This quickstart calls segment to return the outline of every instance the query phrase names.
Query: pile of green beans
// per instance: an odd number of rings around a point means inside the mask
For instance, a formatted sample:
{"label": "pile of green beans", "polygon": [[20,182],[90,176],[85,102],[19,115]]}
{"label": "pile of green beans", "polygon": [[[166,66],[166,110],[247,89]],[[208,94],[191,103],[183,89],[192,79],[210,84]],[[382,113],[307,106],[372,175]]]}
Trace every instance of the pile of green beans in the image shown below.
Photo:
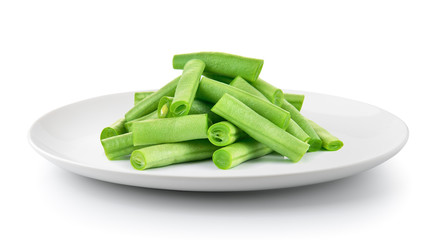
{"label": "pile of green beans", "polygon": [[329,131],[301,113],[305,97],[301,94],[287,93],[258,77],[265,61],[259,59],[218,52],[196,52],[173,56],[173,68],[182,70],[181,75],[154,92],[135,92],[132,106],[124,115],[105,127],[101,130],[100,139],[106,157],[110,160],[128,160],[135,169],[144,170],[193,161],[211,159],[218,169],[230,169],[250,160],[275,152],[284,156],[294,163],[301,161],[307,152],[322,151],[336,151],[343,147],[343,142]]}

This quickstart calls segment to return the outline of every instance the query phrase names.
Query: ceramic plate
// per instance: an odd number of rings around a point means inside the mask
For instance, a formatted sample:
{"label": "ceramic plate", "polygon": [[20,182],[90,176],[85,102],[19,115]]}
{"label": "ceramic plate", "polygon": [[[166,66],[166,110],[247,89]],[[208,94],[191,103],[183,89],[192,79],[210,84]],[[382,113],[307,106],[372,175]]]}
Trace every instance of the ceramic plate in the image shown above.
{"label": "ceramic plate", "polygon": [[348,99],[328,95],[305,92],[298,92],[306,95],[302,113],[324,127],[345,142],[341,150],[334,152],[321,151],[306,154],[300,162],[294,164],[278,155],[270,155],[246,162],[230,170],[220,170],[209,160],[173,165],[166,167],[139,171],[132,168],[129,161],[110,161],[106,159],[99,139],[100,131],[122,116],[133,104],[134,93],[123,93],[98,97],[71,104],[48,113],[35,122],[29,132],[29,141],[36,151],[56,165],[80,175],[109,182],[142,187],[175,190],[202,191],[242,191],[284,188],[320,183],[350,176],[369,169],[384,162],[400,151],[408,139],[408,128],[404,122],[392,114],[377,107]]}

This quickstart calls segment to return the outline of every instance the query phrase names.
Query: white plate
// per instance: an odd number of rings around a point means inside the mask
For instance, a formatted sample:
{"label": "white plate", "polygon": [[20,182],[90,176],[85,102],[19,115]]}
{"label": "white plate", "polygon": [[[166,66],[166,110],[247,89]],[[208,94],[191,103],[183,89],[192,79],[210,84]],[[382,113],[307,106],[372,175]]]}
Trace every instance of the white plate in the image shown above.
{"label": "white plate", "polygon": [[282,157],[275,155],[267,156],[246,162],[230,170],[221,170],[214,166],[211,160],[173,165],[166,167],[140,171],[133,169],[129,161],[110,161],[106,159],[99,141],[99,135],[101,130],[122,116],[133,104],[133,93],[125,93],[110,95],[89,99],[60,108],[45,115],[35,122],[29,133],[30,142],[37,152],[58,166],[80,175],[109,182],[144,187],[177,190],[202,191],[241,191],[286,188],[330,181],[354,175],[382,163],[400,151],[408,139],[408,129],[404,122],[395,116],[377,107],[348,99],[315,93],[299,92],[306,95],[302,113],[327,129],[343,141],[345,146],[340,150],[335,152],[320,151],[306,154],[300,162],[292,163]]}

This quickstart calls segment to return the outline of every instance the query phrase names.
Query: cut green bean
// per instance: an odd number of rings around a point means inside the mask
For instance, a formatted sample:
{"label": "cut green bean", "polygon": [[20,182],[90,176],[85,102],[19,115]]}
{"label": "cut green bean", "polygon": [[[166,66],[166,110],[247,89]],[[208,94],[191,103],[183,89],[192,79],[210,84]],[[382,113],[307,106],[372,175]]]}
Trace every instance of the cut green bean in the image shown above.
{"label": "cut green bean", "polygon": [[228,84],[235,78],[223,76],[216,74],[204,72],[203,75],[204,76],[205,76],[211,79],[219,81],[224,83]]}
{"label": "cut green bean", "polygon": [[301,110],[304,100],[305,96],[302,94],[298,94],[284,93],[284,98],[291,104],[299,111]]}
{"label": "cut green bean", "polygon": [[300,140],[304,142],[308,142],[311,138],[292,118],[288,127],[286,130],[286,131],[294,136]]}
{"label": "cut green bean", "polygon": [[134,122],[142,121],[150,119],[157,119],[158,117],[157,110],[146,115],[141,117],[125,123],[124,125],[126,130],[129,132],[133,131],[131,129]]}
{"label": "cut green bean", "polygon": [[155,144],[186,141],[190,140],[207,138],[207,132],[209,125],[209,120],[207,114],[198,114],[196,115],[190,115],[173,118],[163,118],[146,120],[133,123],[132,127],[133,139],[133,143],[135,146],[140,145]]}
{"label": "cut green bean", "polygon": [[202,74],[205,67],[205,63],[201,60],[197,59],[192,59],[187,62],[183,68],[183,72],[179,80],[174,96],[173,101],[170,107],[170,112],[175,116],[184,116],[188,114],[195,97],[198,85]]}
{"label": "cut green bean", "polygon": [[207,140],[194,140],[190,141],[175,143],[171,143],[156,145],[143,148],[136,150],[131,154],[130,161],[133,167],[138,170],[143,170],[151,168],[161,167],[179,163],[195,161],[207,159],[211,157],[214,151],[220,148],[212,144]]}
{"label": "cut green bean", "polygon": [[124,134],[115,136],[108,138],[103,139],[102,138],[101,143],[104,149],[106,155],[109,160],[116,160],[125,159],[121,157],[124,157],[130,154],[135,150],[139,148],[142,148],[144,146],[134,146],[133,143],[132,133],[126,133]]}
{"label": "cut green bean", "polygon": [[309,123],[307,119],[292,105],[285,100],[284,100],[281,107],[291,113],[292,118],[303,130],[306,133],[310,136],[308,143],[310,145],[309,150],[311,152],[317,151],[321,148],[322,144],[322,141],[316,132]]}
{"label": "cut green bean", "polygon": [[119,119],[108,127],[107,127],[103,129],[100,135],[100,139],[103,139],[122,134],[127,132],[125,128],[124,127],[125,120],[126,119],[123,118]]}
{"label": "cut green bean", "polygon": [[158,116],[158,118],[166,118],[173,117],[173,115],[170,111],[170,107],[173,101],[173,97],[172,97],[165,96],[160,99],[157,110]]}
{"label": "cut green bean", "polygon": [[308,144],[298,139],[260,115],[243,103],[234,97],[228,94],[224,94],[218,102],[214,106],[211,110],[231,122],[241,129],[254,139],[264,144],[275,151],[287,157],[294,162],[298,162],[303,156],[309,148]]}
{"label": "cut green bean", "polygon": [[262,69],[264,61],[260,59],[249,58],[236,55],[218,52],[199,52],[195,53],[179,54],[173,57],[173,69],[183,69],[185,64],[192,59],[199,59],[205,62],[206,66],[204,71],[211,73],[233,78],[237,76],[241,76],[246,80],[252,82],[256,81]]}
{"label": "cut green bean", "polygon": [[[236,77],[230,84],[230,85],[235,87],[246,91],[247,92],[266,100],[267,101],[269,101],[265,96],[254,87],[250,84],[240,77]],[[307,142],[310,138],[310,136],[303,131],[293,119],[290,119],[289,125],[286,131],[294,136],[304,142]]]}
{"label": "cut green bean", "polygon": [[211,111],[211,109],[213,105],[209,103],[199,100],[195,99],[193,103],[190,110],[190,114],[207,114],[209,119],[212,123],[216,123],[224,120],[223,118]]}
{"label": "cut green bean", "polygon": [[218,168],[226,170],[234,167],[239,165],[244,162],[252,159],[264,156],[272,152],[273,150],[262,143],[258,142],[251,138],[247,138],[240,141],[215,151],[212,157],[214,163]]}
{"label": "cut green bean", "polygon": [[227,146],[244,137],[247,136],[243,131],[231,123],[227,121],[221,121],[210,126],[207,133],[208,134],[208,138],[210,142],[217,146]]}
{"label": "cut green bean", "polygon": [[166,96],[173,96],[174,94],[180,77],[178,77],[173,80],[160,89],[139,102],[125,114],[125,117],[126,121],[130,121],[148,114],[156,110],[161,97]]}
{"label": "cut green bean", "polygon": [[203,77],[199,84],[198,90],[196,94],[197,98],[208,102],[215,103],[226,93],[230,94],[238,99],[249,107],[278,126],[284,129],[288,127],[291,116],[289,112],[271,103],[253,95],[247,92],[223,83],[204,77]]}
{"label": "cut green bean", "polygon": [[329,132],[328,131],[311,120],[307,120],[322,140],[322,147],[327,150],[332,151],[336,151],[343,147],[343,142]]}
{"label": "cut green bean", "polygon": [[229,85],[245,91],[251,94],[267,101],[269,101],[261,92],[254,87],[248,82],[241,77],[239,76],[237,76]]}
{"label": "cut green bean", "polygon": [[[218,122],[223,121],[223,118],[212,112],[211,113],[211,109],[212,105],[206,102],[195,99],[192,104],[189,113],[189,115],[198,114],[208,114],[208,117],[211,122],[214,123]],[[173,113],[172,115],[170,111],[170,106],[173,100],[173,97],[168,97],[164,96],[166,97],[161,98],[158,108],[158,117],[161,118],[166,118],[173,117]]]}
{"label": "cut green bean", "polygon": [[142,100],[153,93],[154,92],[147,91],[145,92],[135,92],[134,97],[134,105],[135,105]]}
{"label": "cut green bean", "polygon": [[282,90],[277,88],[265,81],[258,77],[257,81],[250,83],[258,90],[268,99],[274,104],[278,106],[281,106],[284,98]]}
{"label": "cut green bean", "polygon": [[[267,101],[269,101],[265,96],[250,84],[243,79],[239,77],[236,77],[230,84],[230,85],[235,87],[246,91],[247,92],[266,100]],[[289,125],[286,131],[294,136],[304,142],[307,142],[310,138],[310,136],[303,131],[293,119],[290,119]]]}

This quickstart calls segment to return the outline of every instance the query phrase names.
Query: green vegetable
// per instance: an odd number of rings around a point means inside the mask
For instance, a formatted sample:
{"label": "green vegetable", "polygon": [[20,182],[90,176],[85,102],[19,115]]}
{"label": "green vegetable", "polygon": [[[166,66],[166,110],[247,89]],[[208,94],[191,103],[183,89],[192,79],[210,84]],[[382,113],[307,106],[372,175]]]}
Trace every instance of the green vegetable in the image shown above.
{"label": "green vegetable", "polygon": [[[245,91],[261,98],[267,101],[269,101],[265,96],[254,87],[250,84],[240,77],[236,77],[230,84],[230,85],[240,89],[245,90]],[[293,119],[290,119],[289,125],[286,131],[294,136],[304,142],[307,142],[310,138],[310,136],[303,131]]]}
{"label": "green vegetable", "polygon": [[215,103],[226,93],[227,93],[235,97],[241,101],[246,105],[281,128],[285,129],[288,127],[291,116],[289,112],[271,103],[244,91],[223,83],[204,77],[203,77],[199,84],[198,90],[196,94],[197,98],[208,102]]}
{"label": "green vegetable", "polygon": [[101,140],[101,143],[104,149],[106,155],[109,160],[118,160],[123,159],[121,158],[130,154],[135,150],[144,146],[136,146],[138,147],[133,146],[133,142],[132,133],[126,133],[124,134],[115,136],[107,138]]}
{"label": "green vegetable", "polygon": [[228,94],[224,94],[222,98],[216,103],[211,110],[234,124],[256,140],[264,144],[275,151],[287,157],[293,162],[297,162],[301,159],[308,149],[309,145],[301,141],[260,115],[243,103],[234,97]]}
{"label": "green vegetable", "polygon": [[142,100],[153,93],[154,92],[146,91],[144,92],[135,92],[134,97],[134,105],[135,105]]}
{"label": "green vegetable", "polygon": [[125,114],[125,117],[126,121],[130,121],[148,114],[156,110],[161,97],[166,96],[173,96],[174,94],[180,77],[178,77],[173,80],[160,89],[139,102]]}
{"label": "green vegetable", "polygon": [[108,127],[107,127],[103,129],[100,135],[100,139],[102,140],[103,139],[122,134],[126,132],[126,130],[124,127],[125,120],[126,119],[122,118],[120,119],[119,119]]}
{"label": "green vegetable", "polygon": [[146,120],[133,123],[132,127],[133,139],[133,144],[136,146],[140,145],[155,144],[186,141],[196,139],[203,139],[207,138],[207,132],[209,125],[209,120],[207,114],[199,114],[195,115],[190,115],[173,118],[163,118]]}
{"label": "green vegetable", "polygon": [[234,167],[246,161],[266,155],[272,152],[273,150],[265,145],[256,141],[251,138],[247,138],[240,141],[215,151],[212,157],[214,163],[218,168],[223,169],[229,169]]}
{"label": "green vegetable", "polygon": [[299,111],[301,110],[304,100],[305,96],[301,94],[298,94],[284,93],[284,98],[291,104]]}
{"label": "green vegetable", "polygon": [[173,115],[170,111],[170,107],[173,101],[173,97],[172,97],[165,96],[160,99],[157,110],[158,116],[158,118],[164,118],[173,117]]}
{"label": "green vegetable", "polygon": [[180,54],[173,56],[173,69],[183,69],[185,64],[192,59],[199,59],[205,62],[206,66],[205,68],[205,72],[212,73],[228,77],[234,78],[237,76],[241,76],[246,80],[252,82],[256,81],[262,69],[263,63],[264,61],[259,59],[249,58],[226,53],[216,52],[198,52],[196,53]]}
{"label": "green vegetable", "polygon": [[257,81],[250,83],[258,90],[268,99],[274,104],[278,106],[281,106],[284,99],[284,96],[282,90],[275,87],[258,77]]}
{"label": "green vegetable", "polygon": [[129,132],[131,132],[132,124],[135,122],[151,119],[157,119],[158,117],[157,110],[146,115],[141,117],[125,123],[124,125],[125,129]]}
{"label": "green vegetable", "polygon": [[133,167],[138,170],[143,170],[151,168],[160,167],[178,163],[180,163],[201,160],[207,159],[211,157],[214,151],[218,149],[218,147],[212,144],[207,140],[195,140],[191,141],[175,143],[171,143],[156,145],[143,148],[134,151],[131,155],[130,160]]}
{"label": "green vegetable", "polygon": [[209,103],[199,100],[195,99],[193,103],[190,110],[190,114],[207,114],[209,119],[212,123],[216,123],[225,120],[219,116],[211,111],[211,109],[213,105]]}
{"label": "green vegetable", "polygon": [[173,57],[173,69],[183,69],[182,74],[155,92],[134,92],[134,105],[123,117],[101,131],[100,140],[107,158],[111,160],[123,159],[131,153],[130,160],[134,168],[141,170],[182,162],[200,160],[212,157],[216,166],[222,169],[229,169],[250,159],[262,156],[274,151],[288,158],[293,162],[298,162],[307,151],[316,151],[322,148],[333,152],[343,147],[343,142],[326,130],[300,113],[305,96],[301,94],[284,94],[282,90],[266,82],[259,77],[264,61],[260,59],[249,58],[220,52],[195,52],[197,53],[179,54]]}
{"label": "green vegetable", "polygon": [[322,140],[322,147],[327,150],[332,151],[336,151],[343,147],[343,142],[329,132],[325,129],[320,126],[316,123],[310,120],[307,120]]}
{"label": "green vegetable", "polygon": [[286,130],[286,131],[294,136],[300,140],[304,142],[308,142],[311,138],[292,118],[288,127]]}
{"label": "green vegetable", "polygon": [[284,100],[281,107],[291,113],[292,118],[303,130],[306,133],[310,136],[308,143],[310,145],[309,150],[310,152],[317,151],[321,148],[322,144],[322,142],[320,138],[316,132],[309,123],[307,119],[292,105],[285,100]]}
{"label": "green vegetable", "polygon": [[[189,115],[198,114],[208,114],[208,117],[211,122],[214,123],[224,120],[221,117],[211,111],[212,104],[211,106],[210,104],[196,99],[197,100],[194,100],[191,106],[189,113]],[[170,106],[173,100],[173,97],[169,97],[165,96],[166,97],[161,98],[158,108],[157,113],[158,111],[158,117],[161,118],[166,118],[173,117],[173,113],[172,115],[170,111]]]}
{"label": "green vegetable", "polygon": [[210,126],[207,133],[208,134],[208,138],[210,142],[217,146],[226,146],[233,143],[239,139],[245,137],[246,135],[242,130],[235,126],[231,123],[227,121],[221,121]]}
{"label": "green vegetable", "polygon": [[223,76],[216,74],[204,72],[202,75],[211,79],[219,81],[224,83],[228,84],[235,78]]}
{"label": "green vegetable", "polygon": [[203,61],[196,59],[192,59],[187,62],[184,67],[183,72],[180,78],[175,92],[173,101],[170,107],[170,112],[175,116],[183,116],[188,114],[194,99],[201,76],[205,67],[205,63]]}
{"label": "green vegetable", "polygon": [[264,100],[269,101],[268,98],[267,98],[258,90],[245,80],[239,76],[238,76],[228,85],[230,85],[236,88],[243,90],[247,92]]}

